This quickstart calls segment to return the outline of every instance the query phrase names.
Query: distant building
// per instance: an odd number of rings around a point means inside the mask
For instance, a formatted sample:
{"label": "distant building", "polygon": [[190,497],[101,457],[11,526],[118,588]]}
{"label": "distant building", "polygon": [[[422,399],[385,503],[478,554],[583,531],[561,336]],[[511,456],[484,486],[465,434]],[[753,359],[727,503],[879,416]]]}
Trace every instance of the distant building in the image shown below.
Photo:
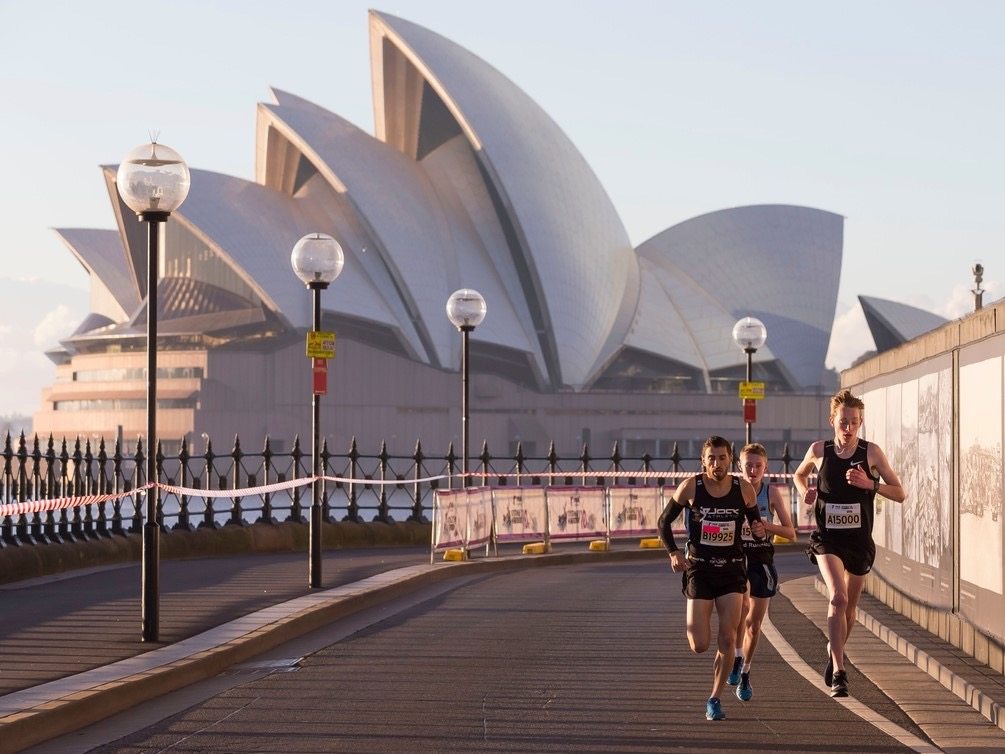
{"label": "distant building", "polygon": [[[472,441],[500,455],[522,442],[525,454],[545,453],[550,440],[565,454],[586,444],[605,454],[617,440],[623,453],[693,453],[710,432],[744,434],[736,386],[745,374],[745,356],[730,338],[734,321],[751,314],[767,325],[768,341],[755,355],[754,378],[768,384],[754,436],[775,448],[814,440],[825,426],[826,396],[838,382],[824,364],[835,312],[843,242],[843,217],[818,209],[780,205],[742,207],[709,213],[669,228],[633,249],[620,218],[589,165],[551,118],[519,88],[480,58],[427,29],[383,13],[369,13],[376,136],[297,96],[273,89],[274,103],[258,105],[255,181],[193,169],[191,194],[167,224],[159,287],[159,434],[169,451],[184,440],[243,438],[246,448],[270,434],[276,447],[309,430],[310,376],[302,339],[310,324],[310,297],[289,267],[289,251],[302,235],[319,230],[339,239],[347,257],[342,275],[322,296],[324,327],[339,334],[323,416],[330,447],[341,453],[355,434],[365,447],[386,439],[392,452],[409,452],[420,437],[428,452],[441,452],[458,434],[460,337],[445,317],[445,300],[458,287],[476,288],[488,302],[487,320],[472,334]],[[59,368],[33,421],[39,434],[138,437],[145,428],[145,228],[117,197],[114,165],[102,168],[118,226],[116,231],[61,229],[59,235],[91,276],[92,312],[73,334],[48,353]]]}
{"label": "distant building", "polygon": [[889,300],[874,297],[858,296],[876,347],[875,353],[886,351],[945,324],[947,319],[926,310]]}

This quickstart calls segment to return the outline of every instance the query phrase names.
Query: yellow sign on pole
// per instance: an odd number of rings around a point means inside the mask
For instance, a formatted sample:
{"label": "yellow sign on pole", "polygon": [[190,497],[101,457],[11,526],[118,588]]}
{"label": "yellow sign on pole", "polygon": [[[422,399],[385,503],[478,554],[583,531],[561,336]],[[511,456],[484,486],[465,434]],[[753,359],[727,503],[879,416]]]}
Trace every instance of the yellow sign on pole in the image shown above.
{"label": "yellow sign on pole", "polygon": [[333,359],[335,356],[335,348],[336,336],[335,332],[313,331],[307,332],[306,349],[306,354],[309,358],[320,359]]}
{"label": "yellow sign on pole", "polygon": [[761,381],[741,381],[739,384],[739,398],[745,399],[759,400],[765,398],[765,383]]}

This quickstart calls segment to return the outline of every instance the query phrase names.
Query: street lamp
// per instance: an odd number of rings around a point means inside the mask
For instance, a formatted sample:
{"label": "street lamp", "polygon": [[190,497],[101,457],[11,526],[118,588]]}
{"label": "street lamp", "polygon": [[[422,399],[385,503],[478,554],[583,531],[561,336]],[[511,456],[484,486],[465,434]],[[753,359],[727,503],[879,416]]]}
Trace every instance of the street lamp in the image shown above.
{"label": "street lamp", "polygon": [[[735,342],[746,354],[746,382],[750,383],[752,379],[752,355],[766,342],[767,331],[764,325],[759,319],[748,316],[737,321],[732,331],[732,336]],[[748,397],[744,399],[744,416],[746,431],[745,435],[747,444],[751,443],[751,426],[754,420],[756,403],[753,398]]]}
{"label": "street lamp", "polygon": [[[291,264],[295,273],[312,292],[312,332],[316,333],[321,330],[321,309],[320,294],[341,272],[344,261],[343,249],[332,236],[321,233],[311,233],[301,238],[295,245],[291,253]],[[310,519],[309,558],[309,587],[317,588],[321,587],[322,565],[322,527],[320,437],[320,396],[326,392],[326,358],[313,357],[315,380],[312,397],[312,463],[314,480],[312,486],[313,495]]]}
{"label": "street lamp", "polygon": [[469,385],[469,335],[485,318],[487,311],[486,302],[480,293],[471,289],[459,289],[450,295],[446,303],[446,310],[449,320],[462,334],[461,370],[462,380],[462,472],[464,487],[469,485]]}
{"label": "street lamp", "polygon": [[[158,315],[157,288],[162,229],[170,214],[182,204],[190,190],[190,175],[188,167],[179,154],[169,147],[152,141],[130,151],[118,167],[116,179],[117,190],[123,202],[136,213],[140,221],[147,223],[147,382],[146,483],[156,482],[156,447],[157,319]],[[159,492],[149,489],[145,492],[145,516],[142,545],[142,590],[141,603],[142,641],[157,642],[159,631],[159,525],[157,519]]]}

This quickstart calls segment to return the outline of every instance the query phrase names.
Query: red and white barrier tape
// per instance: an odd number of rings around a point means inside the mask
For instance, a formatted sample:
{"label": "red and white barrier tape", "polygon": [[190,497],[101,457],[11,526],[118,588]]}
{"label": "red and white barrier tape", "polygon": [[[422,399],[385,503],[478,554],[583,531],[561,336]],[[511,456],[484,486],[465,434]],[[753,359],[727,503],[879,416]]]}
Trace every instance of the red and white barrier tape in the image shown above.
{"label": "red and white barrier tape", "polygon": [[395,479],[358,479],[327,476],[320,477],[322,480],[345,484],[371,485],[378,486],[426,483],[443,479],[449,479],[451,475],[438,475],[421,478]]}
{"label": "red and white barrier tape", "polygon": [[152,487],[154,485],[145,485],[126,492],[48,499],[22,501],[4,504],[0,505],[0,518],[8,516],[14,516],[65,509],[111,501],[132,495]]}
{"label": "red and white barrier tape", "polygon": [[163,491],[175,495],[208,498],[231,498],[257,495],[292,489],[298,487],[313,484],[313,477],[309,477],[245,488],[225,489],[216,490],[212,489],[191,488],[162,484],[156,486]]}
{"label": "red and white barrier tape", "polygon": [[[259,495],[287,490],[312,484],[314,476],[252,487],[219,490],[183,487],[158,483],[141,486],[127,492],[15,502],[0,505],[0,518],[40,512],[45,512],[101,503],[123,498],[156,487],[169,494],[202,498],[233,498]],[[545,478],[550,479],[572,477],[654,479],[678,479],[690,477],[698,472],[666,471],[579,471],[485,473],[469,472],[466,476],[473,478],[479,477],[497,479]],[[456,474],[406,479],[359,479],[331,476],[323,476],[318,478],[334,483],[375,486],[423,484],[455,477],[462,479],[466,475]],[[771,479],[791,479],[793,474],[768,474]]]}

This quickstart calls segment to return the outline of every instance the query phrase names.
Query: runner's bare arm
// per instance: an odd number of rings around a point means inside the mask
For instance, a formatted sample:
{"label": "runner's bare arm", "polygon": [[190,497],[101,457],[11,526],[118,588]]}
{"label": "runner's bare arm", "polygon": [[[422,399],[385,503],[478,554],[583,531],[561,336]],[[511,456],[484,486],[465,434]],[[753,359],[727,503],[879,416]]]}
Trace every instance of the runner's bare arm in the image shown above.
{"label": "runner's bare arm", "polygon": [[776,534],[791,540],[796,540],[796,535],[795,528],[792,523],[790,511],[784,501],[778,488],[772,485],[769,489],[768,495],[770,508],[774,513],[777,523],[765,522],[765,527],[769,533]]}
{"label": "runner's bare arm", "polygon": [[809,476],[818,470],[819,464],[823,451],[823,441],[816,441],[810,445],[803,460],[793,475],[793,482],[805,505],[815,504],[816,494],[816,489],[809,486]]}
{"label": "runner's bare arm", "polygon": [[907,492],[903,487],[900,478],[893,469],[882,449],[874,443],[869,443],[868,462],[873,474],[868,480],[868,485],[885,498],[894,502],[903,503],[907,497]]}

